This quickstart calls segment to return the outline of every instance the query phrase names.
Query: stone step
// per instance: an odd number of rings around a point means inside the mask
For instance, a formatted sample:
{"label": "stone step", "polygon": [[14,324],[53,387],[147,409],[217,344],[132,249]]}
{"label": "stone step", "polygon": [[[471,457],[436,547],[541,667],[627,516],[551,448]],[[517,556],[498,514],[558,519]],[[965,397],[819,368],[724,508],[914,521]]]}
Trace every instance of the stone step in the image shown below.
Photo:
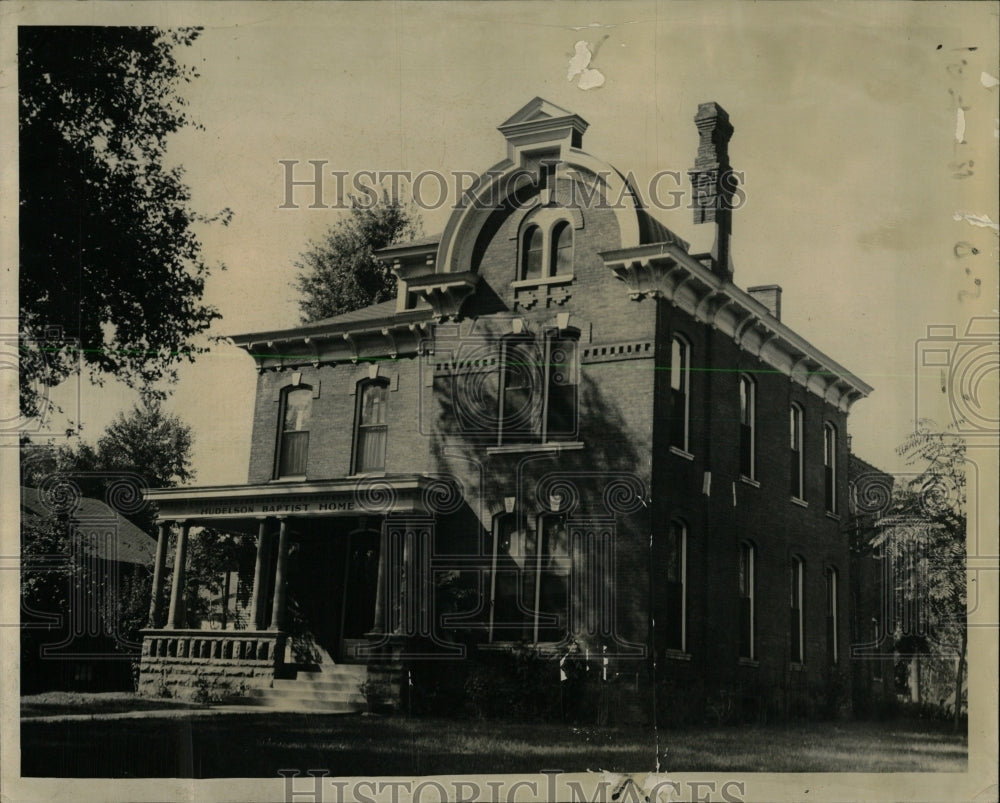
{"label": "stone step", "polygon": [[277,679],[273,681],[273,688],[290,690],[303,689],[322,691],[344,692],[353,693],[358,692],[363,679],[351,678],[341,678],[334,676],[329,679],[315,680],[287,679]]}
{"label": "stone step", "polygon": [[262,689],[248,699],[249,704],[273,710],[313,712],[345,713],[365,711],[368,705],[362,695],[344,695],[334,696],[327,694],[314,695]]}
{"label": "stone step", "polygon": [[272,711],[279,711],[309,713],[332,713],[343,714],[364,712],[368,709],[365,703],[330,701],[311,701],[278,699],[271,701],[258,701],[254,704]]}
{"label": "stone step", "polygon": [[281,689],[258,689],[251,695],[255,700],[276,701],[284,700],[291,701],[329,702],[342,703],[365,703],[365,697],[359,693],[353,693]]}
{"label": "stone step", "polygon": [[271,687],[253,689],[247,700],[249,704],[273,710],[332,713],[349,713],[366,711],[367,704],[360,687],[367,677],[367,668],[363,666],[324,663],[322,670],[298,670],[294,678],[275,679]]}
{"label": "stone step", "polygon": [[321,681],[347,679],[356,679],[359,683],[364,681],[367,676],[367,668],[364,666],[354,667],[350,667],[342,665],[337,665],[328,667],[321,671],[299,671],[296,675],[296,680],[301,680],[312,681],[317,680]]}

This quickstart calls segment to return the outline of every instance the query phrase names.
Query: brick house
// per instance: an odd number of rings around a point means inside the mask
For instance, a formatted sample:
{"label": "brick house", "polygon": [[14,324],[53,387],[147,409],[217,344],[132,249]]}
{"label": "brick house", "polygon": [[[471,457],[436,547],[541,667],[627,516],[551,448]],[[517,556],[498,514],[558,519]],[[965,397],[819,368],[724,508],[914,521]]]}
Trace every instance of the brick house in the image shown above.
{"label": "brick house", "polygon": [[[399,667],[410,660],[469,659],[519,643],[557,654],[574,638],[584,653],[607,655],[619,676],[679,689],[694,683],[788,710],[847,676],[849,550],[841,517],[847,516],[847,411],[872,388],[781,322],[781,288],[772,285],[744,290],[735,285],[729,247],[732,208],[740,193],[727,154],[733,127],[717,103],[700,104],[695,121],[699,140],[692,179],[694,222],[715,227],[712,252],[698,253],[654,218],[619,171],[583,150],[586,121],[537,97],[499,126],[507,151],[453,211],[443,233],[379,252],[398,278],[398,299],[300,327],[234,337],[255,359],[258,377],[248,481],[246,485],[153,490],[162,521],[156,578],[162,577],[169,529],[180,527],[170,605],[157,578],[144,651],[143,683],[170,667],[227,662],[259,685],[291,672],[285,638],[296,628],[320,648],[328,661]],[[191,525],[244,531],[258,543],[249,630],[206,634],[180,628],[185,545]]]}

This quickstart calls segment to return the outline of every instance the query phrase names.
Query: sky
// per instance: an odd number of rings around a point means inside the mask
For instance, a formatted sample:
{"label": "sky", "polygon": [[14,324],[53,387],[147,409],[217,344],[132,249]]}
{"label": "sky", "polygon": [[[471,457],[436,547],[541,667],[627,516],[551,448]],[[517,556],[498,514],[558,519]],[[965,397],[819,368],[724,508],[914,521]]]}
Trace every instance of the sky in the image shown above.
{"label": "sky", "polygon": [[[149,4],[97,6],[29,4],[18,21],[205,26],[199,41],[181,54],[201,75],[183,91],[202,130],[185,130],[171,140],[169,156],[185,167],[195,207],[208,214],[228,206],[234,213],[231,225],[198,229],[213,270],[204,299],[223,313],[212,333],[225,335],[295,326],[298,317],[294,261],[344,213],[334,209],[309,209],[310,190],[297,190],[298,209],[284,209],[284,160],[298,160],[296,179],[310,176],[309,159],[327,160],[327,170],[485,171],[505,156],[497,126],[537,94],[589,121],[584,150],[635,176],[645,200],[649,177],[664,169],[687,174],[698,145],[693,119],[699,103],[714,100],[726,109],[736,130],[729,149],[734,169],[744,172],[745,205],[734,215],[733,258],[737,285],[781,284],[784,322],[876,389],[853,407],[848,425],[856,454],[890,471],[904,468],[894,450],[919,416],[951,421],[952,407],[940,389],[941,368],[916,372],[929,325],[951,325],[962,336],[972,318],[997,315],[997,85],[997,6],[983,3],[427,3],[363,3]],[[182,370],[167,407],[193,425],[196,484],[240,483],[246,479],[256,369],[249,355],[222,343]],[[95,389],[84,379],[54,390],[53,397],[93,442],[118,411],[131,405],[137,396],[115,381]],[[653,212],[682,238],[700,243],[711,227],[693,227],[688,208]],[[996,418],[996,364],[970,404]],[[443,229],[448,206],[423,213],[426,233]],[[590,51],[588,71],[568,77],[573,56]],[[52,432],[64,429],[64,416],[49,421]],[[946,348],[963,348],[960,336]]]}

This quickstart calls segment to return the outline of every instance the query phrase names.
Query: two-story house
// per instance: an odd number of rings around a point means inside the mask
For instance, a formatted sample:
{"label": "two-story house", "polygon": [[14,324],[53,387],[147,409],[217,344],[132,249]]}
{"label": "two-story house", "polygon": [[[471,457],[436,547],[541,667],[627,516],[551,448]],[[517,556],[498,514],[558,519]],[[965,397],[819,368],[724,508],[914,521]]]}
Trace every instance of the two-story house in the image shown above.
{"label": "two-story house", "polygon": [[[337,661],[475,659],[455,630],[477,633],[478,651],[520,642],[559,652],[574,638],[584,651],[601,651],[632,674],[774,690],[784,701],[846,674],[848,544],[841,527],[847,489],[847,414],[872,388],[781,322],[781,289],[775,285],[743,290],[735,284],[729,244],[737,185],[728,154],[733,127],[717,103],[697,109],[698,151],[691,171],[693,222],[716,227],[715,247],[702,254],[656,220],[620,171],[584,150],[585,120],[537,97],[499,127],[507,150],[456,206],[442,234],[391,247],[379,253],[398,278],[398,299],[299,327],[239,336],[259,371],[249,472],[246,485],[152,490],[162,521],[154,596],[143,659],[143,684],[196,663],[237,665],[256,684],[286,672],[284,640],[294,623]],[[181,629],[185,555],[189,528],[200,524],[256,537],[257,553],[249,630],[206,633]],[[179,526],[172,590],[161,589],[168,529]],[[440,598],[443,577],[459,581],[472,601],[458,611]]]}

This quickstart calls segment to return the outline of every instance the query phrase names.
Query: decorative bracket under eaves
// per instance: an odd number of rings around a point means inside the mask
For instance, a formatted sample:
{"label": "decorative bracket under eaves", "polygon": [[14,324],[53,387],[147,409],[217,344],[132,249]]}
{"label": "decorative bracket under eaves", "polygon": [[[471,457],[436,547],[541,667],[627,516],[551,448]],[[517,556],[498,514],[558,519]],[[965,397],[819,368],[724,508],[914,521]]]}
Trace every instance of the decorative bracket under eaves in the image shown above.
{"label": "decorative bracket under eaves", "polygon": [[407,290],[419,293],[431,306],[436,317],[442,322],[449,319],[458,319],[464,302],[473,294],[480,279],[478,274],[470,272],[460,273],[436,273],[418,277],[410,280],[407,286]]}

